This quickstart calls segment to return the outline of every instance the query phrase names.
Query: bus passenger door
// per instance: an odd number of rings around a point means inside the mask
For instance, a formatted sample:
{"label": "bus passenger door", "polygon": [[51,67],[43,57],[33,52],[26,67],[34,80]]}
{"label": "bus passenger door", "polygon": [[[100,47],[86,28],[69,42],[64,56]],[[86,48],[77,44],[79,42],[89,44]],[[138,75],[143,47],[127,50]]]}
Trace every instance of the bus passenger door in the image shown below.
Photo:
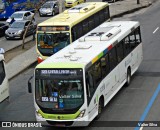
{"label": "bus passenger door", "polygon": [[119,81],[119,71],[117,63],[118,64],[117,58],[116,49],[115,47],[111,49],[109,53],[109,58],[110,72],[109,76],[110,80],[110,85],[112,86],[112,90],[113,92],[118,85]]}
{"label": "bus passenger door", "polygon": [[88,71],[86,82],[87,97],[88,112],[88,114],[89,120],[93,120],[95,117],[97,113],[98,105],[98,98],[97,100],[98,95],[96,94],[100,94],[98,92],[98,90],[95,84],[95,79],[93,78],[94,76],[89,72]]}

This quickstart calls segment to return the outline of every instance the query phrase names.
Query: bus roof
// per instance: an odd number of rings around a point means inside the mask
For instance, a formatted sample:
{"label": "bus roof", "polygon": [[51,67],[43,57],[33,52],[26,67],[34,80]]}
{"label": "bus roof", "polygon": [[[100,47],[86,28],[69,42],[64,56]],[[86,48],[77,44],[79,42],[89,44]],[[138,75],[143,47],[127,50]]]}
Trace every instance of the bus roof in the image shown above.
{"label": "bus roof", "polygon": [[50,57],[37,66],[36,68],[82,68],[86,67],[87,68],[92,64],[94,63],[101,57],[105,54],[106,54],[108,50],[109,50],[114,46],[120,41],[124,38],[133,30],[139,26],[139,22],[135,21],[114,21],[112,22],[106,22],[102,24],[82,37],[71,44],[64,48],[60,51]]}
{"label": "bus roof", "polygon": [[91,15],[89,14],[94,14],[96,12],[100,10],[104,7],[109,6],[108,3],[104,2],[85,2],[87,3],[83,3],[66,10],[64,12],[57,15],[37,25],[40,26],[62,26],[60,25],[64,26],[65,25],[72,26],[79,22],[81,20],[82,20],[87,17]]}

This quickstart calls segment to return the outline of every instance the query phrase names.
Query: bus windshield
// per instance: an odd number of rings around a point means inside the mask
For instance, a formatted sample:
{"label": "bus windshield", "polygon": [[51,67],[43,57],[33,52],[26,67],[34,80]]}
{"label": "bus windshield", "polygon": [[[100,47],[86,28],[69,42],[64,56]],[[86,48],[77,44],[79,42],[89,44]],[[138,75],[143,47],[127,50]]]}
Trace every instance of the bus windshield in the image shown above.
{"label": "bus windshield", "polygon": [[62,32],[58,33],[38,33],[37,38],[37,43],[38,49],[40,52],[41,53],[45,56],[49,56],[57,52],[65,47],[70,44],[70,36],[69,32],[65,32],[61,33]]}
{"label": "bus windshield", "polygon": [[80,70],[68,71],[69,70],[59,70],[54,72],[58,73],[61,72],[64,74],[54,74],[52,73],[54,70],[51,73],[53,74],[38,74],[36,77],[35,86],[36,96],[35,96],[37,103],[40,107],[45,108],[59,110],[70,110],[78,108],[84,103],[84,91],[83,86],[82,75],[72,74],[65,74],[68,73],[79,73]]}

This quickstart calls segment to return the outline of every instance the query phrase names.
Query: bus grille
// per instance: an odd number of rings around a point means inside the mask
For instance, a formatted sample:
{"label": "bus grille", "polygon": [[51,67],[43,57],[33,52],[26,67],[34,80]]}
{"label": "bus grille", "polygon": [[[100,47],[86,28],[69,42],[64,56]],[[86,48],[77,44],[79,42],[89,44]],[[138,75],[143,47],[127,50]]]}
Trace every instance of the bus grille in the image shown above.
{"label": "bus grille", "polygon": [[47,120],[48,124],[55,126],[61,127],[70,126],[73,124],[73,121],[48,121]]}

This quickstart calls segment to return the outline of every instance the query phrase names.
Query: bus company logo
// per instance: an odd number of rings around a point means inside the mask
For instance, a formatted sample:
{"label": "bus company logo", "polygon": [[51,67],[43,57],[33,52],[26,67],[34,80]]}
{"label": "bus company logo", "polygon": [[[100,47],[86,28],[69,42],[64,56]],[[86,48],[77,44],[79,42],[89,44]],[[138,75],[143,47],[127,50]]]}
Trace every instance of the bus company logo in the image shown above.
{"label": "bus company logo", "polygon": [[2,127],[12,127],[11,124],[11,122],[2,122]]}
{"label": "bus company logo", "polygon": [[57,119],[61,120],[59,119],[64,119],[64,117],[62,116],[57,116]]}

